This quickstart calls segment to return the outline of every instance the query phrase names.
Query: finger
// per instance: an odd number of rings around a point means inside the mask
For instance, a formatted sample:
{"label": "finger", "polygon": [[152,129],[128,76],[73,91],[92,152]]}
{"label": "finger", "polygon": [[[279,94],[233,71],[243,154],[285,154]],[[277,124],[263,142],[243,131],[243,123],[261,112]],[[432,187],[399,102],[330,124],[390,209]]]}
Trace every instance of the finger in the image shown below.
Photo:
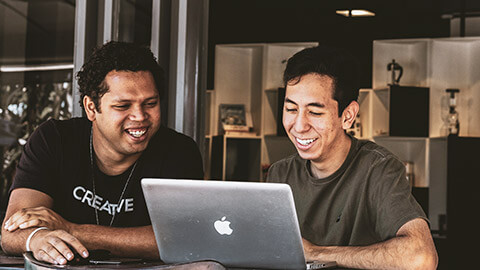
{"label": "finger", "polygon": [[82,257],[87,258],[89,255],[87,248],[75,237],[67,232],[63,231],[58,231],[61,233],[57,236],[59,236],[61,240],[62,240],[69,245],[74,249],[78,252],[77,253],[81,255]]}
{"label": "finger", "polygon": [[[42,230],[35,234],[30,243],[36,259],[37,257],[44,261],[62,265],[67,263],[67,258],[73,259],[73,254],[68,248],[61,238],[57,236],[66,232],[60,231],[52,231]],[[65,253],[65,256],[59,251],[60,250]]]}
{"label": "finger", "polygon": [[[55,251],[49,251],[49,255],[53,258],[59,263],[61,264],[65,264],[67,259],[68,260],[70,261],[74,258],[74,254],[62,238],[58,237],[53,237],[49,238],[49,244],[54,247]],[[59,237],[62,234],[60,233]],[[57,257],[53,257],[54,255]]]}
{"label": "finger", "polygon": [[58,262],[54,259],[51,257],[50,257],[48,253],[42,249],[40,249],[36,251],[33,251],[33,256],[34,254],[35,259],[53,264],[58,264]]}
{"label": "finger", "polygon": [[35,227],[46,226],[47,224],[42,218],[42,217],[30,212],[24,212],[23,215],[15,217],[16,219],[12,222],[8,224],[10,225],[6,229],[10,231],[13,231],[19,228],[22,229],[30,228],[31,227]]}
{"label": "finger", "polygon": [[26,212],[25,208],[14,213],[5,223],[4,229],[8,230],[9,231],[13,231],[17,229],[18,229],[19,223],[20,225],[19,220],[20,220],[26,215],[28,215],[27,210]]}
{"label": "finger", "polygon": [[49,242],[48,240],[49,245],[45,245],[47,246],[44,248],[43,249],[52,260],[55,261],[56,264],[60,264],[63,265],[67,263],[67,259],[58,251],[56,246],[54,245],[59,245],[60,241],[61,243],[62,241],[56,237],[52,236],[54,237],[49,237]]}
{"label": "finger", "polygon": [[21,229],[25,229],[35,227],[49,227],[47,222],[41,219],[37,218],[38,219],[34,219],[28,220],[24,222],[19,224],[18,227]]}

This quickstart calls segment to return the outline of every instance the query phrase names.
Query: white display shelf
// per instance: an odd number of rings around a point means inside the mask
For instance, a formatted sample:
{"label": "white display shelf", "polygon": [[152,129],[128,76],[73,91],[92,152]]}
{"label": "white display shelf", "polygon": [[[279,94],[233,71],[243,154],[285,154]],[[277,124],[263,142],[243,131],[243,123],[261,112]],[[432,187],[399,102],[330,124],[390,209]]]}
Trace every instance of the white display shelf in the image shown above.
{"label": "white display shelf", "polygon": [[[218,105],[223,104],[244,104],[247,112],[252,115],[253,129],[255,136],[249,135],[245,136],[239,135],[232,136],[228,135],[223,138],[228,139],[240,139],[244,138],[253,139],[260,139],[260,162],[258,167],[264,167],[295,152],[294,147],[286,137],[277,136],[278,88],[283,86],[282,78],[287,59],[300,50],[318,45],[316,42],[302,42],[300,43],[284,43],[230,44],[217,45],[215,51],[215,89],[207,95],[211,101],[207,101],[210,119],[207,123],[207,133],[214,136],[220,134],[218,127]],[[224,165],[226,174],[223,175],[222,180],[228,175],[227,169]],[[260,175],[257,180],[263,181]],[[228,144],[224,144],[225,148],[229,148]],[[255,165],[255,172],[258,166]]]}
{"label": "white display shelf", "polygon": [[[430,88],[430,106],[429,137],[435,137],[447,136],[446,120],[449,96],[444,90],[451,88],[456,88],[461,90],[457,97],[457,109],[459,113],[460,129],[459,136],[480,137],[480,69],[476,68],[480,60],[480,37],[470,37],[466,38],[405,39],[391,40],[376,40],[373,44],[373,89],[386,88],[391,79],[387,66],[393,59],[403,67],[403,75],[400,81],[401,86],[418,86]],[[408,109],[408,103],[405,108]]]}
{"label": "white display shelf", "polygon": [[379,136],[372,138],[376,143],[386,148],[396,155],[402,162],[412,162],[414,171],[414,187],[429,187],[430,177],[430,169],[432,166],[430,156],[430,138],[404,137]]}

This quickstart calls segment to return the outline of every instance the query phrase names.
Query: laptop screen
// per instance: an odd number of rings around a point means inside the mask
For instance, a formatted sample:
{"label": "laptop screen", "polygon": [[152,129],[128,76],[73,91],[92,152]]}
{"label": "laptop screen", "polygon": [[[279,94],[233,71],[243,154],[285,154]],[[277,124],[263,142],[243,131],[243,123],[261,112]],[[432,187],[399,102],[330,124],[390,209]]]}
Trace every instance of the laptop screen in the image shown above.
{"label": "laptop screen", "polygon": [[305,268],[305,262],[302,243],[291,189],[288,185],[275,183],[163,179],[150,179],[142,179],[142,186],[160,254],[161,259],[167,263],[176,263],[206,260],[214,260],[230,267],[245,267],[294,269]]}

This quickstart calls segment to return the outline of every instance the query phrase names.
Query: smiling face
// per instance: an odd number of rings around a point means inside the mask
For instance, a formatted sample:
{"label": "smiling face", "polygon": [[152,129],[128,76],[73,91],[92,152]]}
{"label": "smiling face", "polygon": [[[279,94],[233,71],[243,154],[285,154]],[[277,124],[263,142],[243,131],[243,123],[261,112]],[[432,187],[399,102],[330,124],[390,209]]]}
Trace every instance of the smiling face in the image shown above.
{"label": "smiling face", "polygon": [[341,116],[338,116],[338,102],[333,99],[333,80],[327,76],[315,74],[308,74],[301,77],[300,81],[295,84],[287,84],[284,106],[283,123],[289,138],[295,146],[300,156],[304,159],[311,160],[314,165],[319,169],[329,171],[336,169],[342,164],[348,153],[350,145],[350,140],[343,130],[347,128],[352,124],[358,110],[354,111],[357,105],[355,101],[345,109]]}
{"label": "smiling face", "polygon": [[159,95],[152,74],[147,71],[140,71],[136,72],[126,71],[111,71],[106,76],[104,82],[108,87],[108,91],[101,97],[99,110],[96,109],[92,100],[87,95],[84,99],[84,105],[87,116],[92,123],[94,145],[97,156],[107,156],[113,159],[120,160],[126,157],[138,154],[145,150],[150,140],[160,127],[160,104]]}

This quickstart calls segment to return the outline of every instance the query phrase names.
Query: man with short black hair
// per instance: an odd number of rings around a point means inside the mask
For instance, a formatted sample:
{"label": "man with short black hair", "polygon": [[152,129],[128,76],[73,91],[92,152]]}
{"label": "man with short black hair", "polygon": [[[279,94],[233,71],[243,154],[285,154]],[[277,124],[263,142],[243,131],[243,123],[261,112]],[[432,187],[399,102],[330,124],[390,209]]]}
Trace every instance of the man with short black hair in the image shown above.
{"label": "man with short black hair", "polygon": [[297,153],[273,164],[269,171],[267,181],[286,183],[290,185],[293,192],[307,260],[336,261],[339,267],[370,269],[436,269],[438,259],[425,214],[411,194],[411,189],[405,175],[405,166],[397,157],[384,148],[372,142],[358,140],[345,132],[354,122],[359,109],[357,101],[359,90],[357,83],[357,67],[351,56],[338,49],[319,46],[302,50],[289,59],[284,74],[284,81],[286,88],[283,115],[283,124],[289,138],[297,149]]}
{"label": "man with short black hair", "polygon": [[18,254],[31,250],[36,259],[62,265],[73,259],[75,252],[86,258],[89,250],[102,249],[110,251],[112,255],[145,258],[158,258],[159,255],[140,183],[143,177],[203,179],[203,167],[200,153],[196,144],[192,139],[160,124],[160,99],[164,90],[163,73],[150,50],[133,44],[120,42],[110,42],[96,50],[77,75],[86,118],[75,118],[64,121],[50,120],[44,123],[34,132],[26,145],[17,169],[2,230],[2,247],[7,254]]}

